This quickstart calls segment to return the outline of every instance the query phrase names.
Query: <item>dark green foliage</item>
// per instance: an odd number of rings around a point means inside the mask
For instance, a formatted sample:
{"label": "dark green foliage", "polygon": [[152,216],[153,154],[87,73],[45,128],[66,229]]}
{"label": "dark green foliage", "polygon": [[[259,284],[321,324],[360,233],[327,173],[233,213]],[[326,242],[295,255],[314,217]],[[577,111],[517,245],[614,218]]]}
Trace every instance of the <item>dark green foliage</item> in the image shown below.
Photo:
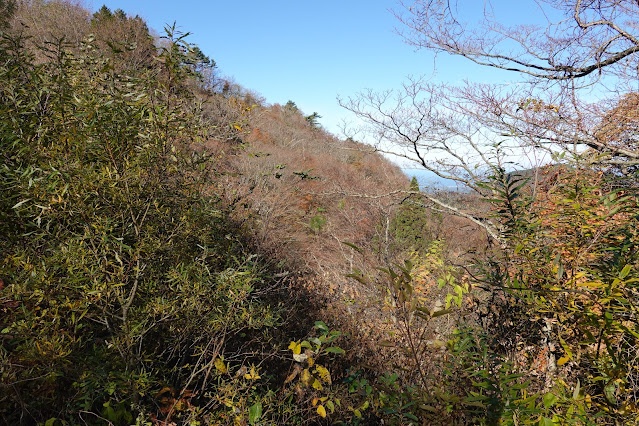
{"label": "dark green foliage", "polygon": [[202,52],[198,46],[193,46],[191,49],[192,58],[187,61],[187,63],[199,66],[206,67],[214,68],[216,65],[215,61],[210,58]]}
{"label": "dark green foliage", "polygon": [[316,112],[313,112],[312,114],[305,117],[306,120],[309,124],[312,129],[318,129],[321,127],[318,121],[318,120],[323,117]]}
{"label": "dark green foliage", "polygon": [[534,220],[529,216],[531,212],[528,208],[531,202],[530,198],[525,196],[523,189],[530,179],[519,174],[511,173],[507,173],[502,167],[495,167],[492,175],[488,178],[488,182],[479,184],[482,187],[487,189],[493,194],[493,198],[487,200],[495,204],[496,209],[495,213],[500,219],[504,236],[511,237],[518,233],[522,228],[531,224]]}
{"label": "dark green foliage", "polygon": [[[639,263],[639,253],[637,249],[637,202],[636,189],[617,190],[614,182],[618,179],[576,166],[571,168],[549,168],[540,171],[542,176],[551,173],[560,178],[556,184],[545,183],[534,197],[523,179],[497,174],[494,187],[496,213],[501,222],[506,243],[502,254],[481,265],[478,282],[504,303],[490,308],[496,313],[489,328],[503,337],[493,339],[489,346],[491,351],[501,352],[519,345],[533,348],[540,358],[545,382],[540,383],[532,372],[540,367],[528,363],[522,372],[539,388],[553,384],[552,397],[546,391],[543,401],[546,411],[545,417],[564,424],[593,421],[605,423],[624,423],[636,419],[638,387],[637,340],[639,334],[636,303],[637,283],[636,267]],[[517,322],[515,311],[525,318]],[[502,340],[512,340],[505,349]]]}
{"label": "dark green foliage", "polygon": [[[23,37],[0,34],[0,423],[138,424],[151,422],[221,424],[289,424],[348,421],[354,424],[489,424],[547,424],[632,423],[637,415],[639,372],[637,313],[637,194],[612,175],[609,183],[593,171],[570,169],[554,187],[533,193],[527,180],[497,168],[483,187],[489,190],[504,244],[493,258],[464,272],[446,265],[440,242],[433,242],[433,215],[427,210],[416,179],[383,234],[395,253],[410,253],[411,260],[378,269],[378,275],[353,271],[350,275],[379,300],[379,328],[370,330],[375,343],[359,352],[363,359],[345,361],[366,365],[344,378],[339,363],[343,334],[318,321],[307,337],[299,319],[315,308],[316,299],[291,290],[300,273],[290,267],[294,280],[284,283],[262,258],[252,253],[243,228],[260,224],[225,195],[228,154],[202,145],[210,130],[241,145],[251,129],[247,118],[255,106],[249,94],[229,85],[220,97],[208,90],[207,97],[225,105],[205,121],[193,88],[206,92],[203,82],[216,63],[169,26],[161,48],[153,45],[145,22],[104,6],[90,19],[94,36],[73,47],[60,38],[32,52]],[[320,242],[341,230],[336,216],[308,200],[308,216],[282,215],[270,230],[288,221],[315,235],[308,241]],[[319,127],[317,112],[304,118],[291,100],[284,107],[308,134]],[[300,186],[311,183],[320,187],[325,179],[302,167],[289,176]],[[0,0],[0,30],[16,4]],[[373,299],[357,291],[358,317]],[[351,157],[349,169],[362,169],[362,156]],[[288,160],[274,163],[269,169],[284,170]],[[347,242],[361,256],[367,251]],[[354,208],[350,220],[361,214]],[[317,292],[330,299],[325,288]]]}
{"label": "dark green foliage", "polygon": [[393,217],[391,224],[391,232],[394,237],[396,249],[425,252],[429,247],[432,242],[432,239],[429,228],[431,220],[423,203],[423,199],[419,193],[419,185],[415,177],[413,177],[410,184],[409,190],[411,194],[403,200],[401,205]]}
{"label": "dark green foliage", "polygon": [[90,21],[91,30],[98,43],[105,43],[105,46],[100,46],[117,70],[126,70],[126,72],[135,72],[153,68],[153,59],[156,55],[156,48],[147,25],[139,16],[131,17],[119,8],[113,12],[107,6],[103,7],[94,13]]}
{"label": "dark green foliage", "polygon": [[[391,424],[404,424],[411,420],[431,424],[635,424],[637,416],[638,337],[636,297],[639,256],[637,249],[637,194],[630,188],[616,189],[615,178],[583,168],[551,168],[539,171],[542,183],[534,191],[527,180],[497,168],[484,187],[493,195],[491,201],[505,244],[468,270],[470,281],[454,296],[457,306],[471,305],[472,312],[448,319],[455,327],[439,341],[429,336],[427,323],[454,313],[448,306],[436,314],[416,296],[419,268],[411,270],[409,263],[401,274],[390,269],[382,269],[390,277],[398,296],[390,306],[399,324],[406,324],[396,335],[378,345],[393,354],[392,359],[400,368],[386,364],[387,374],[373,384],[365,398],[376,413]],[[433,265],[436,259],[422,253],[417,257]],[[476,286],[469,301],[465,295],[469,284]],[[353,273],[352,278],[366,284],[366,276]],[[558,177],[557,182],[544,177]]]}
{"label": "dark green foliage", "polygon": [[111,10],[105,5],[103,5],[98,11],[94,13],[92,19],[92,23],[113,19],[113,14]]}
{"label": "dark green foliage", "polygon": [[137,20],[141,19],[137,16],[134,18],[129,18],[125,12],[121,9],[117,9],[112,12],[110,8],[105,5],[103,5],[98,11],[94,13],[91,20],[91,24],[94,26],[98,26],[102,23],[110,21],[118,21],[123,22],[130,19]]}
{"label": "dark green foliage", "polygon": [[290,111],[295,113],[299,112],[299,108],[297,107],[296,103],[290,100],[285,104],[284,108]]}

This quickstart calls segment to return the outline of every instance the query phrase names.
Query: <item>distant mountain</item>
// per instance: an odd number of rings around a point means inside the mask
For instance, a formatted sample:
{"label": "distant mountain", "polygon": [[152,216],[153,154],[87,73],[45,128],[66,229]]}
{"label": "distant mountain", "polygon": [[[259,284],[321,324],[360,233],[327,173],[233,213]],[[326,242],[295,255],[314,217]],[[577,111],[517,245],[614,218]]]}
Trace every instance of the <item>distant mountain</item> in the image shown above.
{"label": "distant mountain", "polygon": [[403,168],[402,170],[409,178],[416,177],[422,190],[445,190],[459,192],[466,192],[467,189],[453,180],[442,178],[431,171],[420,168]]}

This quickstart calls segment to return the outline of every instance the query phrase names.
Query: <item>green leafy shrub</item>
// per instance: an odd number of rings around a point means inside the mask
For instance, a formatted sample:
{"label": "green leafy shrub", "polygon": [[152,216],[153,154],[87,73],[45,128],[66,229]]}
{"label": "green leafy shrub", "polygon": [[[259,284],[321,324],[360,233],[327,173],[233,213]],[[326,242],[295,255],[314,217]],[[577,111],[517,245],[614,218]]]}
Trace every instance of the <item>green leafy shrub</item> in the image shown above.
{"label": "green leafy shrub", "polygon": [[[387,331],[388,337],[378,342],[379,351],[386,355],[386,369],[376,381],[370,381],[364,377],[352,377],[350,392],[360,396],[360,407],[353,411],[358,422],[366,422],[363,410],[369,410],[371,416],[383,419],[391,424],[409,424],[427,421],[453,421],[460,418],[459,413],[450,414],[451,407],[449,399],[461,400],[460,396],[445,387],[440,376],[445,366],[441,350],[446,347],[445,337],[448,333],[444,320],[461,306],[470,289],[468,282],[460,277],[459,273],[444,261],[442,243],[435,241],[423,252],[413,252],[411,257],[402,264],[393,264],[381,269],[383,279],[379,288],[385,295],[381,308],[390,314],[393,326]],[[370,278],[356,271],[350,277],[371,286]]]}
{"label": "green leafy shrub", "polygon": [[0,43],[0,133],[2,165],[0,169],[0,284],[0,341],[1,377],[0,416],[9,423],[42,422],[55,418],[72,422],[99,422],[102,417],[116,424],[130,424],[135,418],[156,415],[171,419],[197,417],[216,388],[224,389],[224,381],[214,382],[211,370],[220,357],[259,343],[259,331],[277,324],[279,313],[257,294],[268,280],[265,267],[243,249],[240,230],[231,222],[214,192],[215,164],[205,150],[192,150],[206,132],[200,125],[200,113],[187,84],[192,73],[188,59],[190,48],[182,36],[169,28],[165,46],[157,53],[157,66],[124,73],[114,71],[110,60],[87,39],[76,56],[62,40],[43,49],[49,60],[37,64],[22,38],[3,34]]}
{"label": "green leafy shrub", "polygon": [[433,220],[429,215],[424,205],[423,200],[419,193],[420,189],[416,178],[413,177],[409,189],[412,193],[404,199],[397,211],[393,216],[390,226],[391,231],[394,237],[394,251],[408,250],[427,251],[433,239],[430,230]]}
{"label": "green leafy shrub", "polygon": [[[484,265],[482,283],[492,292],[504,295],[507,302],[495,321],[501,323],[499,334],[509,333],[515,337],[513,346],[527,347],[537,355],[523,363],[522,371],[543,397],[543,406],[547,409],[540,421],[552,421],[561,423],[624,422],[636,419],[637,407],[637,310],[634,302],[637,291],[637,211],[636,192],[633,188],[615,189],[616,175],[608,176],[576,165],[572,168],[548,168],[542,171],[543,177],[541,186],[533,198],[524,179],[511,178],[502,172],[496,174],[496,213],[501,220],[507,244],[503,256]],[[512,330],[503,324],[513,323],[506,313],[515,303],[524,316],[527,330]],[[522,362],[526,354],[512,346],[510,359]]]}
{"label": "green leafy shrub", "polygon": [[327,222],[327,218],[320,214],[318,214],[311,217],[309,225],[310,229],[316,234],[317,234],[321,233],[322,229],[326,226]]}

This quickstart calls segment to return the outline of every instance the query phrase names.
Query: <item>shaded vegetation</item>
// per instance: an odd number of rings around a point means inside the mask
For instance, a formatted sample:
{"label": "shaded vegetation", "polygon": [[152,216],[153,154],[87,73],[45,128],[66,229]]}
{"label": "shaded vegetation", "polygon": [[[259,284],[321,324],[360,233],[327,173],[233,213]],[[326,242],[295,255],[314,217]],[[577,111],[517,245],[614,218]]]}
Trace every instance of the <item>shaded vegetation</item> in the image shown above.
{"label": "shaded vegetation", "polygon": [[[319,113],[305,114],[293,103],[269,105],[255,93],[217,75],[214,61],[171,26],[155,40],[142,19],[103,7],[91,16],[78,4],[60,1],[0,2],[0,102],[0,419],[7,424],[418,424],[627,424],[636,423],[639,392],[637,297],[637,203],[635,167],[596,168],[579,156],[566,164],[510,174],[497,163],[484,180],[472,183],[488,197],[451,193],[425,194],[395,166],[363,144],[329,135],[318,123]],[[633,112],[616,107],[601,130],[618,145],[632,137]],[[491,239],[477,221],[492,220],[501,240]],[[434,196],[471,217],[455,216],[431,201]]]}

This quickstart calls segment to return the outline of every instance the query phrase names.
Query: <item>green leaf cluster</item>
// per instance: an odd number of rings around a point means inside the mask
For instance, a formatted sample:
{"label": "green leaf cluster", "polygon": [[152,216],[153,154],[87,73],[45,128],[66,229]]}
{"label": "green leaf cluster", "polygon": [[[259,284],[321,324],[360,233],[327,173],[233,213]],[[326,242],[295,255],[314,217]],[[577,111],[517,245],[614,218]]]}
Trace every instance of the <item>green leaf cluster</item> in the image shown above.
{"label": "green leaf cluster", "polygon": [[413,177],[410,184],[409,190],[412,193],[404,199],[392,218],[390,225],[391,234],[394,238],[392,245],[393,251],[418,251],[423,252],[427,251],[433,240],[431,229],[433,219],[430,216],[424,206],[423,199],[419,192],[420,191],[417,179]]}
{"label": "green leaf cluster", "polygon": [[[234,340],[276,325],[279,313],[255,294],[268,281],[263,264],[243,248],[241,231],[235,226],[215,193],[215,163],[206,151],[191,149],[207,135],[187,80],[192,73],[184,57],[191,51],[183,36],[170,27],[153,67],[123,73],[94,43],[93,37],[87,38],[77,54],[63,40],[41,47],[49,60],[36,62],[23,37],[0,34],[0,341],[0,417],[10,423],[78,420],[78,413],[91,413],[88,423],[103,418],[119,425],[147,415],[149,407],[161,407],[167,419],[194,416],[198,413],[190,400],[198,388],[201,394],[224,388],[225,380],[211,381],[210,367]],[[170,393],[158,394],[158,390],[169,387]]]}

